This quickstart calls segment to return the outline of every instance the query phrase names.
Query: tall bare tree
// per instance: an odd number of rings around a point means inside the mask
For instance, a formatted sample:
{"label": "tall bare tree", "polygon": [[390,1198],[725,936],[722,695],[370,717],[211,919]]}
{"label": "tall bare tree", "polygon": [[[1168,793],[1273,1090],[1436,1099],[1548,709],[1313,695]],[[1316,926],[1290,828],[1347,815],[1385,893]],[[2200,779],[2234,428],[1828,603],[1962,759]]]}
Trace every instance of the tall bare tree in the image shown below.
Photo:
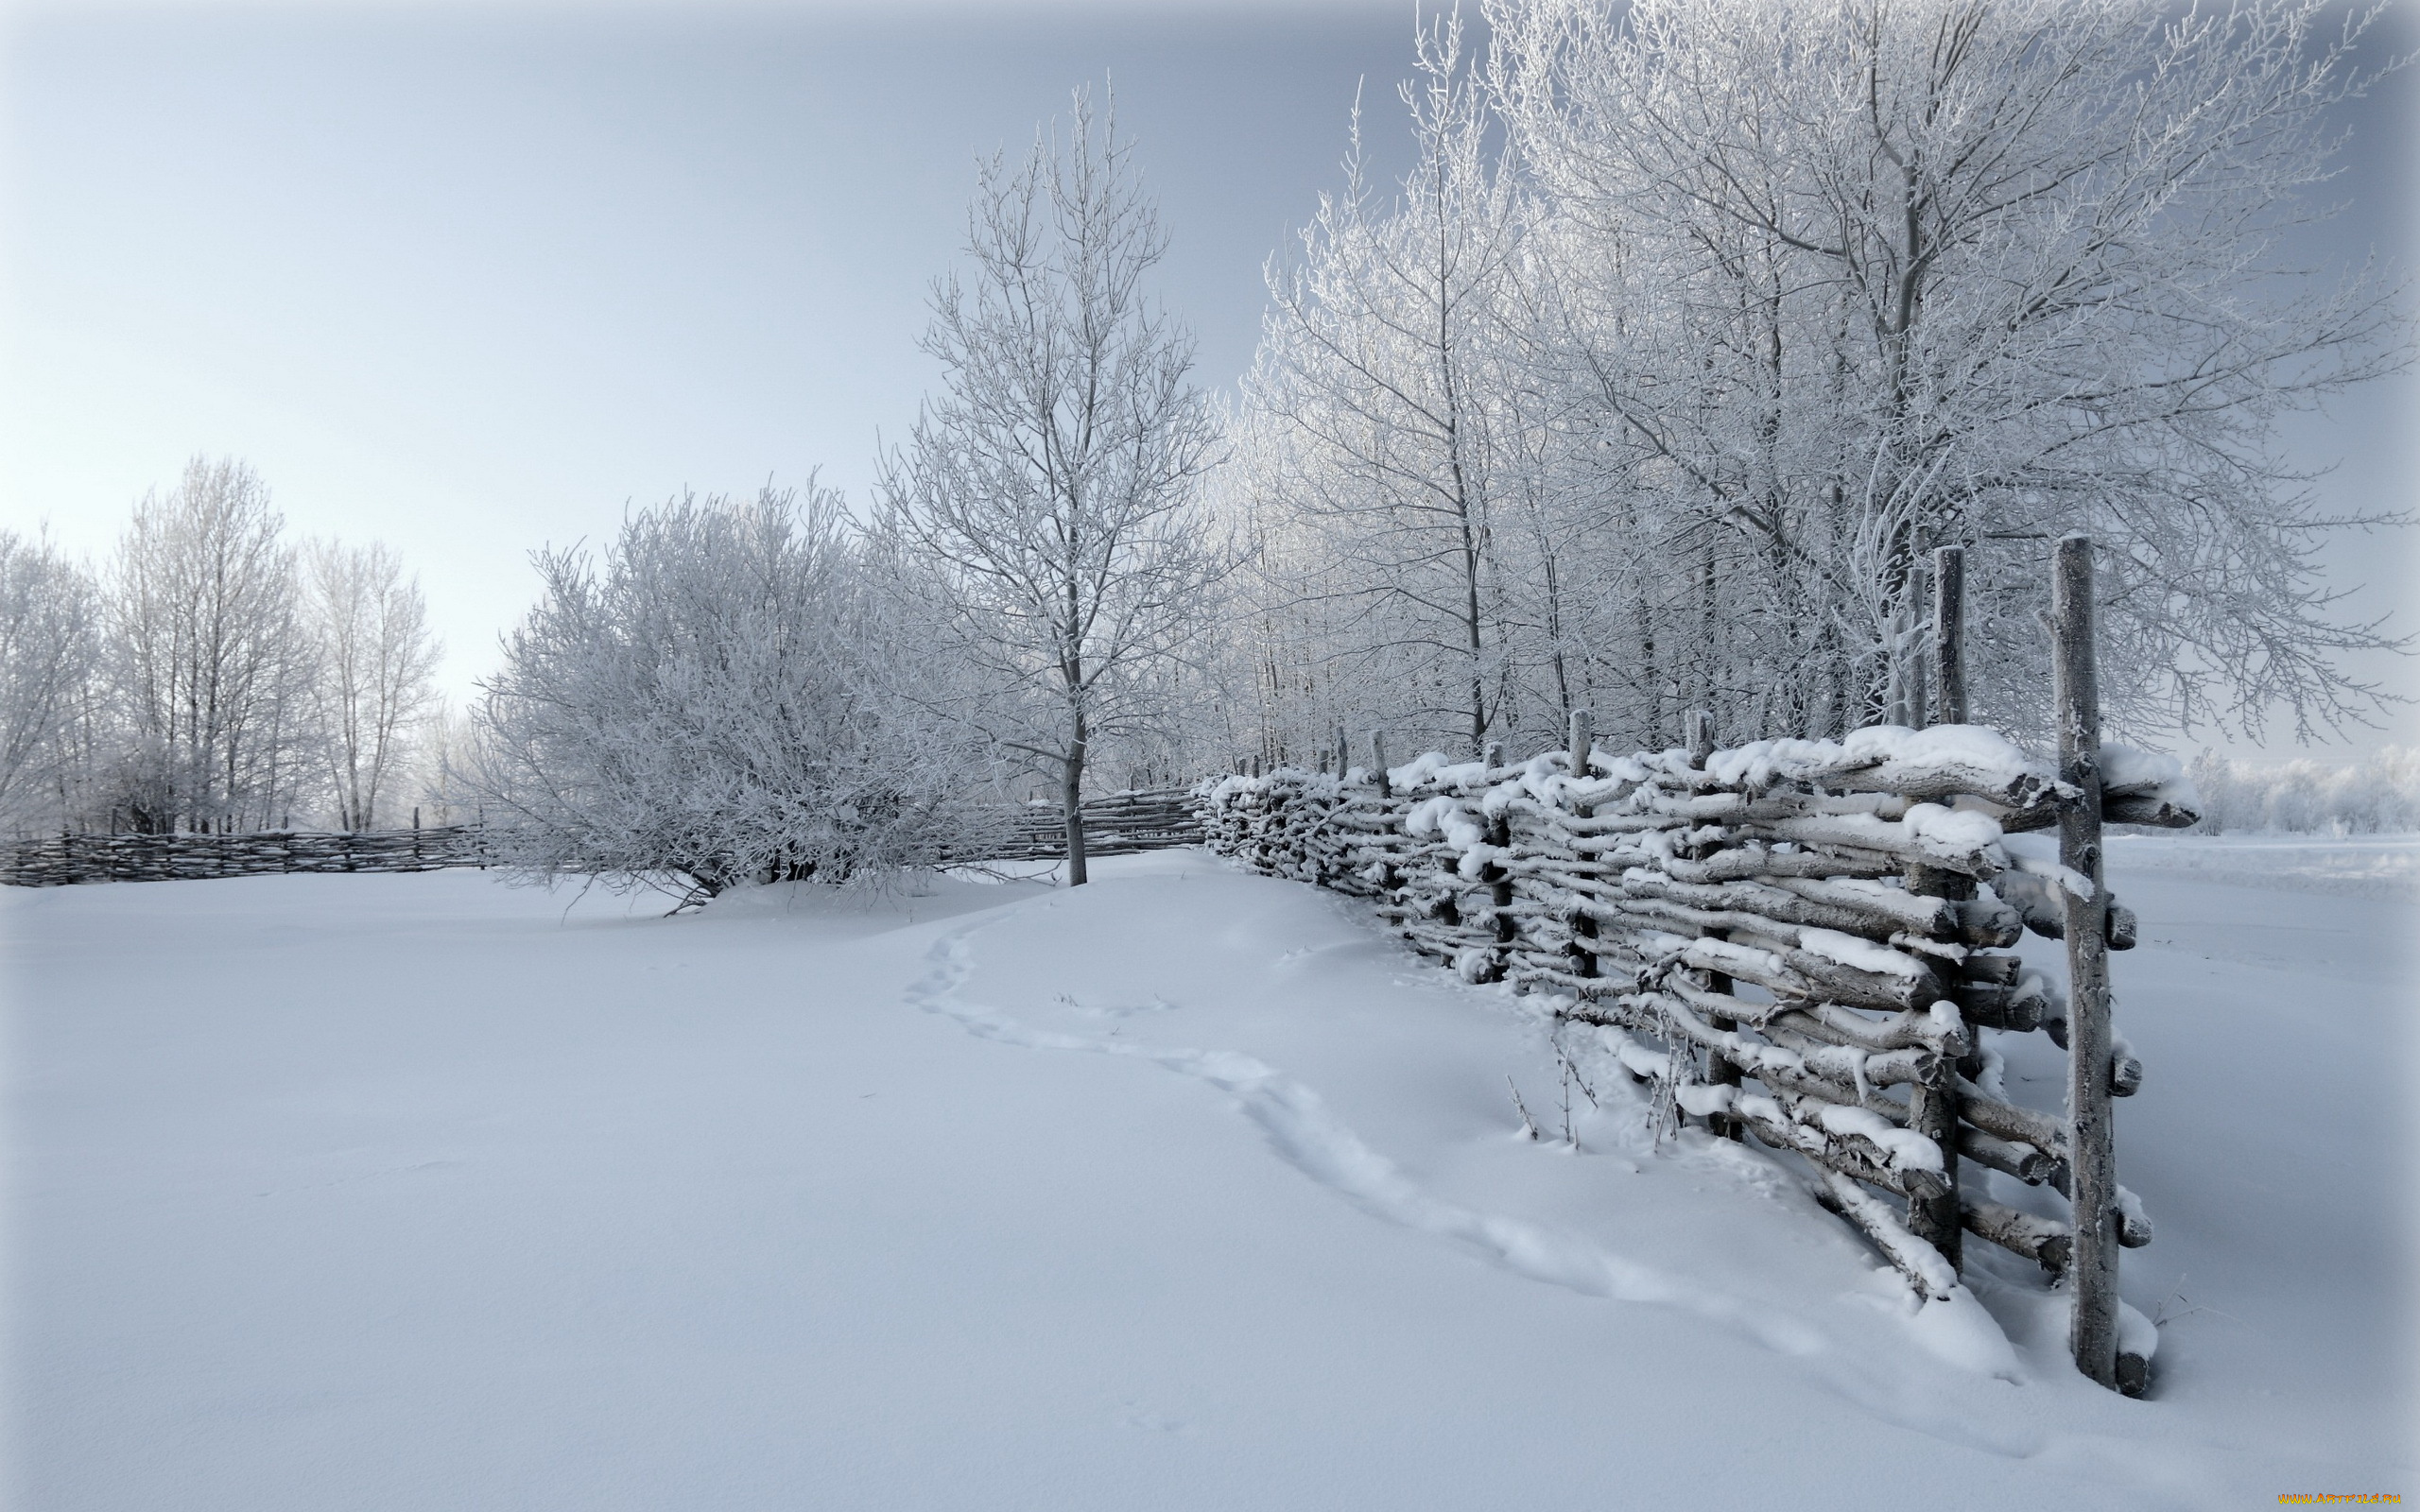
{"label": "tall bare tree", "polygon": [[75,807],[79,780],[89,775],[88,740],[99,651],[99,602],[89,575],[43,540],[28,541],[0,530],[0,827],[13,829],[66,818]]}
{"label": "tall bare tree", "polygon": [[310,704],[317,658],[302,622],[293,552],[280,541],[283,523],[265,483],[241,461],[197,456],[166,495],[146,494],[122,542],[107,594],[111,672],[127,743],[122,780],[135,828],[231,830],[277,823],[316,782],[318,751]]}
{"label": "tall bare tree", "polygon": [[995,158],[984,166],[969,220],[966,273],[937,282],[924,350],[943,366],[943,393],[926,403],[904,449],[888,458],[879,484],[879,526],[928,593],[934,628],[981,677],[989,693],[967,710],[1000,747],[1058,781],[1066,828],[1071,885],[1087,880],[1080,804],[1088,761],[1103,740],[1149,733],[1171,715],[1211,590],[1223,573],[1194,489],[1215,444],[1205,403],[1188,382],[1192,339],[1145,295],[1144,281],[1168,244],[1111,109],[1097,114],[1088,93],[1079,93],[1065,134],[1043,133],[1021,164]]}
{"label": "tall bare tree", "polygon": [[[2254,722],[2273,699],[2304,729],[2359,717],[2373,694],[2339,670],[2335,652],[2384,644],[2373,628],[2336,622],[2309,555],[2330,525],[2273,445],[2277,417],[2408,359],[2408,328],[2391,283],[2314,278],[2285,251],[2331,171],[2331,111],[2368,84],[2355,51],[2368,20],[2310,0],[2256,0],[2182,11],[2135,0],[1862,0],[1828,7],[1772,0],[1501,0],[1491,6],[1496,97],[1526,174],[1564,215],[1645,253],[1647,304],[1678,315],[1668,341],[1599,330],[1605,434],[1648,439],[1730,542],[1711,604],[1737,632],[1715,688],[1839,687],[1851,723],[1880,716],[1905,683],[1923,598],[1914,567],[1935,544],[1965,544],[1978,626],[1979,697],[1996,721],[2040,729],[2047,644],[2034,626],[2048,541],[2080,527],[2118,547],[2102,555],[2116,717],[2152,728],[2229,717]],[[1564,242],[1575,281],[1595,271],[1585,234]]]}
{"label": "tall bare tree", "polygon": [[1308,594],[1346,597],[1364,631],[1358,659],[1398,693],[1389,713],[1477,750],[1502,726],[1522,662],[1511,624],[1519,593],[1507,557],[1522,532],[1511,501],[1512,399],[1499,330],[1523,218],[1486,143],[1492,119],[1464,65],[1459,23],[1448,20],[1421,34],[1420,81],[1403,92],[1422,150],[1391,205],[1379,201],[1362,176],[1357,133],[1346,192],[1323,198],[1293,266],[1272,270],[1263,348],[1245,392],[1256,422],[1280,434],[1260,456],[1286,469],[1265,485],[1304,515],[1321,545],[1349,565],[1345,574],[1282,571]]}
{"label": "tall bare tree", "polygon": [[376,824],[382,789],[404,768],[414,726],[431,705],[430,677],[440,652],[425,627],[425,607],[416,578],[407,578],[396,555],[382,543],[350,548],[335,541],[314,541],[302,556],[304,597],[310,629],[319,644],[315,706],[341,826],[356,832]]}

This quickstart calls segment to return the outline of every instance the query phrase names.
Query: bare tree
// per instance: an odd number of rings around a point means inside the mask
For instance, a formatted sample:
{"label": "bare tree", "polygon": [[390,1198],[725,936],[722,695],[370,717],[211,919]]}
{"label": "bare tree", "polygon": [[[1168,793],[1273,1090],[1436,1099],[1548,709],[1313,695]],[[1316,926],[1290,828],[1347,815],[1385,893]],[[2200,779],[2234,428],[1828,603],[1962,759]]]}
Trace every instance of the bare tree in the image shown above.
{"label": "bare tree", "polygon": [[[1662,339],[1635,324],[1586,333],[1603,385],[1601,433],[1651,447],[1699,512],[1732,540],[1709,601],[1718,623],[1745,626],[1714,685],[1840,687],[1852,720],[1884,713],[1922,610],[1914,565],[1938,543],[1968,546],[1983,709],[2001,722],[2038,729],[2045,644],[2033,626],[2048,540],[2080,527],[2118,547],[2103,554],[2115,714],[2142,727],[2257,717],[2273,698],[2304,728],[2359,718],[2374,694],[2339,671],[2334,652],[2386,644],[2373,627],[2336,623],[2308,558],[2327,521],[2271,444],[2277,417],[2406,360],[2409,335],[2392,287],[2360,276],[2330,286],[2281,254],[2285,233],[2325,211],[2309,198],[2330,173],[2329,111],[2367,83],[2353,56],[2364,21],[2304,0],[2261,0],[2182,12],[2131,0],[1960,0],[1805,6],[1779,0],[1503,0],[1491,7],[1497,99],[1527,173],[1564,216],[1645,254],[1644,305],[1670,318]],[[1564,242],[1569,277],[1588,281],[1604,264],[1583,234]]]}
{"label": "bare tree", "polygon": [[440,652],[426,629],[424,604],[416,580],[405,577],[399,558],[382,543],[352,548],[333,541],[316,541],[303,553],[304,595],[310,629],[318,641],[319,662],[315,704],[341,827],[356,832],[376,824],[381,791],[407,762],[409,736],[431,702],[430,676]]}
{"label": "bare tree", "polygon": [[1390,713],[1477,750],[1503,722],[1523,663],[1508,549],[1519,543],[1520,522],[1507,520],[1516,422],[1498,329],[1523,217],[1485,143],[1491,118],[1463,64],[1460,26],[1449,20],[1421,34],[1421,80],[1403,92],[1422,150],[1392,206],[1377,203],[1359,168],[1358,123],[1346,192],[1323,198],[1293,266],[1270,272],[1271,309],[1245,400],[1258,427],[1280,432],[1254,458],[1278,468],[1259,488],[1305,518],[1317,546],[1347,568],[1302,574],[1294,561],[1281,564],[1304,595],[1346,597],[1359,646],[1340,649],[1397,691]]}
{"label": "bare tree", "polygon": [[308,797],[319,757],[310,704],[317,660],[301,616],[293,553],[280,541],[283,522],[263,481],[239,460],[195,457],[167,495],[146,494],[121,546],[107,593],[110,672],[126,741],[119,780],[136,829],[233,829],[278,823],[295,802]]}
{"label": "bare tree", "polygon": [[88,739],[99,655],[99,604],[90,576],[43,540],[27,541],[12,532],[0,531],[0,827],[22,830],[37,822],[63,822],[75,810],[81,780],[90,774]]}
{"label": "bare tree", "polygon": [[2138,0],[1490,0],[1488,57],[1476,81],[1452,80],[1450,26],[1425,33],[1414,114],[1423,167],[1384,215],[1351,195],[1322,207],[1302,268],[1281,287],[1239,435],[1257,538],[1292,554],[1254,626],[1263,664],[1365,662],[1362,690],[1267,679],[1268,717],[1297,732],[1357,702],[1397,726],[1422,722],[1410,656],[1480,669],[1468,725],[1547,733],[1547,704],[1580,699],[1648,745],[1671,737],[1679,708],[1710,708],[1724,734],[1822,733],[1914,714],[1928,604],[1920,567],[1937,545],[1965,547],[1975,713],[2014,731],[2047,730],[2046,553],[2068,530],[2095,535],[2110,717],[2147,735],[2289,712],[2299,732],[2363,721],[2384,696],[2345,674],[2340,653],[2403,644],[2380,626],[2342,622],[2313,558],[2332,531],[2388,522],[2385,512],[2328,518],[2274,443],[2280,420],[2411,358],[2406,290],[2370,268],[2333,278],[2287,255],[2303,225],[2325,216],[2337,108],[2370,83],[2357,53],[2374,15],[2288,0],[2178,11]]}
{"label": "bare tree", "polygon": [[1087,93],[1078,94],[1066,135],[1044,134],[1017,167],[997,157],[985,165],[968,224],[969,275],[937,282],[924,350],[942,364],[944,393],[925,404],[905,449],[887,459],[879,486],[879,529],[895,543],[897,559],[920,567],[935,631],[984,679],[987,696],[965,709],[998,746],[1058,780],[1066,827],[1071,885],[1087,880],[1080,802],[1089,758],[1102,740],[1146,734],[1169,718],[1223,558],[1209,542],[1194,488],[1215,444],[1207,407],[1188,382],[1192,340],[1144,295],[1143,282],[1167,243],[1112,112],[1097,116]]}

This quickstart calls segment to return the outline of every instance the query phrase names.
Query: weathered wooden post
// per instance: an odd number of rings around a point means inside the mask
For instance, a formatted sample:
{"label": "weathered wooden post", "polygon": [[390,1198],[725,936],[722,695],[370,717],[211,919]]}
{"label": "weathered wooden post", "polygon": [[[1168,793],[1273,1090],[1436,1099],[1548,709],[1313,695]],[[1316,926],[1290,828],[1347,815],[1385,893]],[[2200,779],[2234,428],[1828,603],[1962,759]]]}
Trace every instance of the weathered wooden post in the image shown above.
{"label": "weathered wooden post", "polygon": [[2075,886],[2063,887],[2065,940],[2069,968],[2068,1097],[2072,1246],[2068,1275],[2072,1305],[2069,1346],[2079,1369],[2106,1387],[2118,1385],[2118,1253],[2111,1088],[2111,1037],[2102,845],[2100,765],[2091,541],[2074,533],[2057,542],[2054,558],[2052,622],[2060,778],[2080,792],[2062,808],[2060,860],[2090,891],[2081,898]]}
{"label": "weathered wooden post", "polygon": [[[1518,930],[1512,910],[1513,885],[1510,872],[1497,860],[1481,868],[1480,878],[1489,884],[1495,966],[1494,979],[1500,979],[1510,965],[1511,948]],[[1509,819],[1500,812],[1489,822],[1485,835],[1489,845],[1502,849],[1510,845]],[[1506,765],[1506,747],[1501,741],[1487,741],[1482,749],[1482,763],[1490,775]]]}
{"label": "weathered wooden post", "polygon": [[[1703,769],[1716,748],[1712,713],[1705,710],[1690,710],[1683,716],[1688,761],[1693,767]],[[1710,1084],[1737,1086],[1742,1082],[1740,1070],[1719,1053],[1708,1048],[1706,1079]],[[1705,1120],[1709,1131],[1735,1140],[1742,1139],[1743,1131],[1736,1121],[1716,1113]],[[1708,972],[1707,988],[1717,994],[1729,994],[1736,985],[1726,973]],[[1709,1025],[1720,1033],[1737,1029],[1737,1021],[1722,1015],[1709,1014]],[[1727,937],[1723,930],[1705,931],[1708,938]]]}
{"label": "weathered wooden post", "polygon": [[[1962,1263],[1957,1079],[1961,1070],[1956,1057],[1943,1057],[1910,1090],[1909,1128],[1933,1142],[1940,1153],[1948,1191],[1931,1197],[1910,1196],[1907,1214],[1910,1232],[1934,1246],[1954,1266]],[[1932,578],[1933,615],[1932,658],[1939,683],[1938,714],[1943,723],[1964,723],[1965,702],[1962,658],[1963,602],[1962,550],[1945,546],[1935,553]],[[1972,878],[1942,868],[1918,865],[1908,868],[1905,881],[1910,894],[1966,901],[1976,896]],[[1921,673],[1911,680],[1917,694],[1910,709],[1920,725],[1925,717]]]}
{"label": "weathered wooden post", "polygon": [[1964,724],[1969,719],[1963,647],[1963,548],[1946,545],[1934,552],[1934,658],[1937,690],[1937,723]]}
{"label": "weathered wooden post", "polygon": [[[1392,795],[1389,765],[1383,732],[1374,730],[1369,733],[1368,741],[1373,765],[1372,774],[1380,800],[1390,800]],[[1378,882],[1381,892],[1391,902],[1398,902],[1402,878],[1391,855],[1383,864]]]}
{"label": "weathered wooden post", "polygon": [[[1571,710],[1568,720],[1567,753],[1570,773],[1576,778],[1586,779],[1590,774],[1590,760],[1593,750],[1593,712],[1585,707]],[[1598,938],[1598,922],[1592,914],[1575,909],[1569,921],[1574,939],[1571,951],[1573,974],[1586,979],[1598,975],[1597,955],[1584,942]],[[1576,802],[1571,806],[1574,816],[1584,818],[1591,816],[1594,806]]]}
{"label": "weathered wooden post", "polygon": [[[1910,728],[1922,729],[1933,722],[1928,713],[1928,692],[1930,679],[1927,674],[1927,651],[1932,649],[1918,641],[1906,649],[1904,682],[1907,704],[1906,723]],[[1931,595],[1928,590],[1928,563],[1919,558],[1911,566],[1909,616],[1913,621],[1916,606]],[[1908,627],[1912,633],[1918,627],[1912,623]]]}

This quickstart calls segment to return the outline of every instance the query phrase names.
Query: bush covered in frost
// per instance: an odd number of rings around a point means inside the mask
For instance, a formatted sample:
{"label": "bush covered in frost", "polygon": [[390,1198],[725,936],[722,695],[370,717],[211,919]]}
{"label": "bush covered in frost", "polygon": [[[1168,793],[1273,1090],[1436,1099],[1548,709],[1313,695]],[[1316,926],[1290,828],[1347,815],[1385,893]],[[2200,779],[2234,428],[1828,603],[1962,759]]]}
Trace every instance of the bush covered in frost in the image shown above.
{"label": "bush covered in frost", "polygon": [[844,880],[935,858],[950,830],[955,793],[969,764],[914,684],[938,675],[896,629],[884,595],[873,590],[837,493],[767,490],[751,502],[683,497],[632,515],[599,563],[581,548],[538,554],[544,595],[507,643],[505,663],[477,713],[475,767],[492,831],[506,857],[533,873],[579,872],[627,882],[675,873],[700,898],[747,880]]}
{"label": "bush covered in frost", "polygon": [[2203,801],[2204,817],[2195,832],[2347,834],[2420,832],[2420,749],[2389,747],[2354,764],[2339,765],[2300,759],[2274,765],[2255,764],[2205,752],[2192,763],[2191,777]]}

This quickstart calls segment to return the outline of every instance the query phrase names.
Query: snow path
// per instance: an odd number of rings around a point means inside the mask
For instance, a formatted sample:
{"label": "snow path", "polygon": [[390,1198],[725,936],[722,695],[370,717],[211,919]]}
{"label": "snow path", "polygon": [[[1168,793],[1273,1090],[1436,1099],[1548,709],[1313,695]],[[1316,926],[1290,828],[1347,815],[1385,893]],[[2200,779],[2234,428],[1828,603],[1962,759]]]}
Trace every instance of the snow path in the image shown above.
{"label": "snow path", "polygon": [[1823,1335],[1794,1318],[1685,1282],[1648,1266],[1524,1221],[1466,1209],[1430,1196],[1332,1114],[1315,1091],[1247,1054],[1167,1046],[1037,1029],[995,1008],[965,1003],[957,994],[973,974],[972,937],[1004,920],[994,918],[951,931],[928,954],[935,970],[908,990],[908,1002],[954,1020],[978,1037],[1028,1048],[1136,1057],[1227,1092],[1288,1164],[1376,1218],[1451,1240],[1511,1272],[1590,1297],[1674,1306],[1733,1327],[1775,1351],[1805,1358],[1824,1350]]}
{"label": "snow path", "polygon": [[[2098,1458],[2088,1438],[2063,1442],[2030,1420],[2008,1421],[1938,1391],[1938,1378],[1908,1372],[1859,1345],[1881,1322],[1900,1323],[1899,1337],[1939,1358],[1958,1374],[2015,1384],[2025,1376],[1999,1328],[1963,1285],[1948,1300],[1920,1308],[1893,1275],[1876,1267],[1874,1278],[1895,1303],[1879,1319],[1870,1304],[1856,1307],[1845,1329],[1826,1331],[1799,1311],[1693,1280],[1548,1227],[1442,1200],[1419,1186],[1333,1113],[1314,1090],[1250,1055],[1039,1028],[995,1006],[964,1001],[963,990],[976,973],[975,937],[1021,921],[1014,907],[948,931],[925,954],[930,971],[905,992],[906,1002],[949,1019],[980,1039],[1022,1048],[1138,1058],[1224,1091],[1286,1163],[1366,1213],[1404,1228],[1446,1240],[1506,1273],[1591,1297],[1661,1306],[1712,1321],[1798,1365],[1818,1383],[1887,1422],[1958,1448],[2018,1461],[2037,1456]],[[1771,1179],[1769,1160],[1726,1143],[1700,1140],[1698,1156],[1734,1178]],[[2092,1472],[2156,1493],[2174,1479],[2166,1467],[2145,1471],[2115,1454]],[[1314,894],[1317,902],[1350,916],[1355,904]]]}

